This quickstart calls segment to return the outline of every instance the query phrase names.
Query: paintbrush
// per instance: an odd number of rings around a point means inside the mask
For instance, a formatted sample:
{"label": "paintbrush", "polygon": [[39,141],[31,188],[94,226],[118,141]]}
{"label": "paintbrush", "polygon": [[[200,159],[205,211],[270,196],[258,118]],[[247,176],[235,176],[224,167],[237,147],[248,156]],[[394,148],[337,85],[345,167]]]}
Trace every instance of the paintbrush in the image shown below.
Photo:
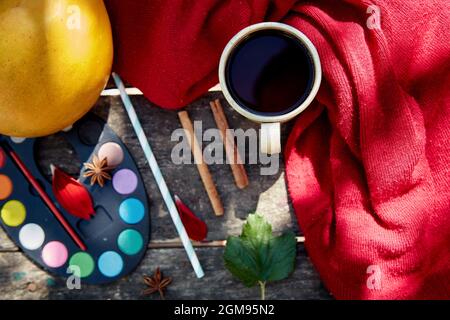
{"label": "paintbrush", "polygon": [[31,185],[35,190],[43,201],[47,206],[58,221],[76,244],[81,250],[86,251],[87,248],[76,232],[67,221],[63,215],[58,209],[42,187],[29,170],[24,163],[7,142],[0,140],[0,146],[4,151],[11,159],[25,178]]}

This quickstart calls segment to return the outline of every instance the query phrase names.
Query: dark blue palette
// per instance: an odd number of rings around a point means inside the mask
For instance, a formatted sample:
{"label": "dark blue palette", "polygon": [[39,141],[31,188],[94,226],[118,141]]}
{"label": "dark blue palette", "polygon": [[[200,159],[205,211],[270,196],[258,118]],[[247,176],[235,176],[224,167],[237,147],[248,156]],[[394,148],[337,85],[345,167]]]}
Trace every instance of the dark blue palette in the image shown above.
{"label": "dark blue palette", "polygon": [[65,135],[82,162],[92,162],[93,156],[104,150],[107,145],[122,157],[117,167],[111,171],[112,180],[108,180],[103,188],[96,184],[91,187],[89,178],[82,177],[85,169],[81,168],[80,182],[85,185],[91,195],[96,213],[89,221],[72,216],[59,206],[52,192],[51,183],[46,180],[37,165],[35,158],[37,139],[17,139],[0,136],[0,140],[14,150],[34,176],[87,247],[87,251],[82,251],[67,233],[9,156],[0,147],[0,223],[8,235],[23,251],[28,257],[47,271],[65,277],[70,276],[74,273],[81,276],[81,282],[97,284],[111,282],[130,273],[137,266],[144,256],[149,241],[150,231],[149,206],[144,184],[134,161],[124,144],[103,120],[92,114],[88,115],[74,125]]}

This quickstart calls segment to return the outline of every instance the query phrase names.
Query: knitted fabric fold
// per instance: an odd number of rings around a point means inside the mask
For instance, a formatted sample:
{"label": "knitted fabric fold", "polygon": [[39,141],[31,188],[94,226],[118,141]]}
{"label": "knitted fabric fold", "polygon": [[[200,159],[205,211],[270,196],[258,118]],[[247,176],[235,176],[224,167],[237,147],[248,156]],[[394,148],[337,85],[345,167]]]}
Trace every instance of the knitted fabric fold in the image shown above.
{"label": "knitted fabric fold", "polygon": [[317,48],[322,62],[323,82],[314,104],[298,117],[285,149],[286,173],[288,188],[300,226],[305,235],[307,250],[324,283],[335,297],[366,299],[450,298],[450,98],[448,89],[450,82],[450,2],[443,0],[370,0],[319,0],[311,2],[289,0],[203,1],[175,0],[132,1],[106,0],[113,26],[116,55],[115,68],[128,82],[140,88],[151,101],[165,108],[179,108],[198,98],[217,82],[217,70],[220,54],[230,38],[245,26],[262,21],[279,21],[292,25],[307,35]]}

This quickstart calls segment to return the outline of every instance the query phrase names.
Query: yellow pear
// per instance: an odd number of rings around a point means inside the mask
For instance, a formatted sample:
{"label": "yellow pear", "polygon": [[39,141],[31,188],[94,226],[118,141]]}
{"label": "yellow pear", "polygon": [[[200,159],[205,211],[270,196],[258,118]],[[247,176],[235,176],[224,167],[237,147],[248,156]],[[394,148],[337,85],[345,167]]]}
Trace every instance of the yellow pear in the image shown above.
{"label": "yellow pear", "polygon": [[111,27],[103,0],[0,0],[0,134],[18,137],[33,137],[51,134],[69,126],[79,119],[94,105],[106,83],[110,74],[113,57],[113,49]]}

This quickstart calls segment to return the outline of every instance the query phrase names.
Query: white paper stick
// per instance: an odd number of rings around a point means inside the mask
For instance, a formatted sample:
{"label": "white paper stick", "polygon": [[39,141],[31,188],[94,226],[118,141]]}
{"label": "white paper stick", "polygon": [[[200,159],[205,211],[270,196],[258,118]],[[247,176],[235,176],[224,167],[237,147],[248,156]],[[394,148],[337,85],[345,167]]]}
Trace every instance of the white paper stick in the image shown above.
{"label": "white paper stick", "polygon": [[112,75],[116,85],[120,91],[120,95],[126,109],[131,122],[140,143],[152,172],[156,181],[174,224],[182,242],[189,259],[198,278],[202,278],[204,273],[194,249],[181,220],[179,214],[161,171],[143,130],[140,122],[122,81],[116,73],[113,73]]}

